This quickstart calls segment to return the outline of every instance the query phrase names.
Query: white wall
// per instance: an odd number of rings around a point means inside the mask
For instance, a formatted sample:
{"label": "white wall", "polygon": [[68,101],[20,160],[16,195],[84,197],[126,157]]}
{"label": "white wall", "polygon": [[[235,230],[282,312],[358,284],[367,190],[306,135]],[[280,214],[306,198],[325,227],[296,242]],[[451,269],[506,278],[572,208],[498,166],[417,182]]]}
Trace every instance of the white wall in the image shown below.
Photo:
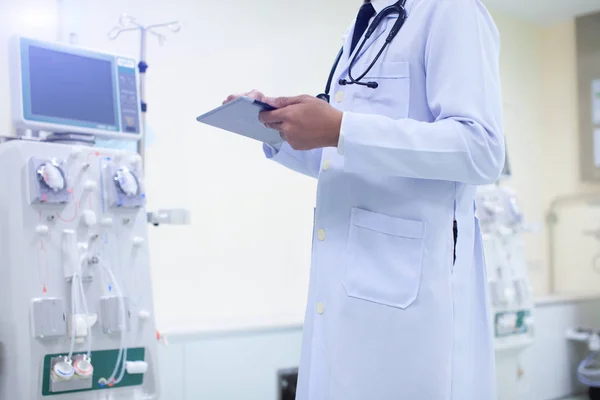
{"label": "white wall", "polygon": [[[544,29],[544,81],[549,83],[545,88],[545,112],[546,142],[548,149],[546,163],[548,170],[545,174],[546,193],[550,195],[561,195],[569,193],[600,193],[600,184],[583,184],[579,178],[579,122],[578,105],[575,22],[571,21]],[[600,269],[596,273],[592,267],[592,258],[600,252],[600,242],[591,237],[582,235],[584,230],[597,230],[600,226],[600,207],[592,207],[585,203],[576,203],[560,207],[558,214],[559,221],[556,230],[556,290],[565,293],[600,292]]]}
{"label": "white wall", "polygon": [[272,95],[316,94],[322,90],[331,64],[341,44],[341,37],[354,13],[353,7],[345,7],[345,1],[302,0],[297,2],[232,0],[226,3],[211,1],[179,0],[151,3],[140,0],[102,2],[101,8],[95,0],[65,0],[66,33],[76,32],[80,45],[136,55],[136,35],[127,35],[115,42],[108,42],[106,32],[115,24],[121,12],[129,12],[145,24],[180,19],[183,27],[180,33],[170,36],[163,48],[153,40],[149,41],[148,82],[149,123],[158,138],[148,152],[147,183],[150,208],[183,207],[192,210],[192,227],[162,227],[151,232],[151,251],[157,314],[160,327],[168,331],[225,329],[235,327],[296,323],[302,321],[308,280],[315,185],[313,180],[292,173],[265,160],[260,146],[247,140],[202,126],[195,121],[196,116],[218,105],[229,93],[258,88]]}
{"label": "white wall", "polygon": [[[516,190],[520,205],[528,221],[543,224],[545,208],[541,203],[546,182],[539,176],[544,176],[545,152],[539,144],[544,142],[545,131],[542,125],[544,117],[541,94],[545,85],[540,74],[543,67],[542,54],[542,37],[540,29],[531,23],[524,22],[502,13],[494,12],[493,16],[501,35],[501,51],[500,66],[505,117],[505,133],[512,176],[505,184]],[[533,267],[530,273],[535,291],[541,293],[540,282],[543,283],[545,266],[545,236],[539,233],[526,236],[526,252],[529,264]]]}
{"label": "white wall", "polygon": [[279,329],[244,333],[227,336],[171,336],[172,344],[167,348],[159,348],[159,360],[162,367],[160,371],[162,391],[171,400],[277,400],[277,370],[298,367],[300,359],[302,334],[301,327],[286,329]]}
{"label": "white wall", "polygon": [[[513,175],[505,184],[515,189],[528,221],[540,229],[526,236],[526,249],[532,284],[536,295],[543,295],[549,291],[549,245],[546,218],[551,202],[556,196],[595,191],[600,193],[600,186],[581,183],[579,176],[578,115],[575,24],[574,20],[546,27],[540,27],[494,11],[493,16],[500,30],[502,39],[501,68],[505,109],[506,136]],[[558,293],[587,293],[600,291],[600,274],[594,272],[591,266],[592,257],[600,251],[600,243],[593,239],[582,235],[583,230],[596,230],[600,225],[600,208],[591,208],[586,204],[576,203],[559,208],[554,254],[556,268],[555,287]]]}

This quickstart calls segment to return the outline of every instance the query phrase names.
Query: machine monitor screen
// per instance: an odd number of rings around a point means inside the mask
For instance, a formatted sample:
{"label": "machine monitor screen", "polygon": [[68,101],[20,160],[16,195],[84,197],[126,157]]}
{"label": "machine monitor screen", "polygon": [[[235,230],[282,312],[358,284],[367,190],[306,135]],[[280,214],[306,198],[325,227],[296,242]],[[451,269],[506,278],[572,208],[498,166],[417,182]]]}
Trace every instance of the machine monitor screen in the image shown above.
{"label": "machine monitor screen", "polygon": [[85,133],[101,136],[138,139],[141,131],[140,120],[140,103],[138,91],[136,63],[131,59],[79,49],[75,47],[20,38],[18,42],[19,77],[20,85],[16,92],[15,122],[18,128],[43,130],[53,132],[62,132]]}

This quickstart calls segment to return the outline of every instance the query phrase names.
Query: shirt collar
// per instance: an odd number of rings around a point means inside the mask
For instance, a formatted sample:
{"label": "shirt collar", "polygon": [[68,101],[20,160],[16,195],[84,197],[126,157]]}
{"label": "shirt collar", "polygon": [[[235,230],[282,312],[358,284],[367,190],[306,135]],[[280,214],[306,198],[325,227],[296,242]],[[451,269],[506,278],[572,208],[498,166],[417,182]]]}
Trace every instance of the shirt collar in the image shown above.
{"label": "shirt collar", "polygon": [[384,8],[394,4],[399,0],[371,0],[371,4],[372,4],[376,12],[376,13],[380,13]]}

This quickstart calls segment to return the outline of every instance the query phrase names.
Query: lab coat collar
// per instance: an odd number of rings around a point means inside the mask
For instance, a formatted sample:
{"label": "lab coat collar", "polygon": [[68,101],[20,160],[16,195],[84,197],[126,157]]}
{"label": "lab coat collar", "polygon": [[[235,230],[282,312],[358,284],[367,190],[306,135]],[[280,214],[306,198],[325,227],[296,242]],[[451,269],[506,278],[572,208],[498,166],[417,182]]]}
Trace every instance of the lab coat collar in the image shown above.
{"label": "lab coat collar", "polygon": [[384,8],[394,4],[399,0],[371,0],[371,4],[372,4],[376,12],[376,13],[380,13]]}

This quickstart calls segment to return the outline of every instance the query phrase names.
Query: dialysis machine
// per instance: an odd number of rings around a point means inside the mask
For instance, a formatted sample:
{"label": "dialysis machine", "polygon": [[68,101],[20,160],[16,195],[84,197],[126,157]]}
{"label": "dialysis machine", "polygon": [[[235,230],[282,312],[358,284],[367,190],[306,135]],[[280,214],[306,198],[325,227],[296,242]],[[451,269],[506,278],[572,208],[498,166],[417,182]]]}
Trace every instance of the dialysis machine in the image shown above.
{"label": "dialysis machine", "polygon": [[4,140],[0,145],[0,341],[0,400],[158,399],[156,333],[147,242],[147,223],[142,161],[138,154],[93,147],[94,136],[139,140],[142,131],[138,76],[135,60],[57,44],[19,38],[12,43],[12,106],[15,126],[23,135]]}
{"label": "dialysis machine", "polygon": [[479,188],[477,196],[477,212],[481,226],[487,269],[489,292],[489,300],[492,312],[492,323],[495,342],[499,400],[512,400],[520,398],[519,391],[519,382],[523,372],[519,366],[519,355],[523,349],[532,344],[534,335],[533,299],[527,274],[527,264],[524,251],[523,235],[524,229],[523,216],[518,206],[515,194],[509,189],[496,184]]}

